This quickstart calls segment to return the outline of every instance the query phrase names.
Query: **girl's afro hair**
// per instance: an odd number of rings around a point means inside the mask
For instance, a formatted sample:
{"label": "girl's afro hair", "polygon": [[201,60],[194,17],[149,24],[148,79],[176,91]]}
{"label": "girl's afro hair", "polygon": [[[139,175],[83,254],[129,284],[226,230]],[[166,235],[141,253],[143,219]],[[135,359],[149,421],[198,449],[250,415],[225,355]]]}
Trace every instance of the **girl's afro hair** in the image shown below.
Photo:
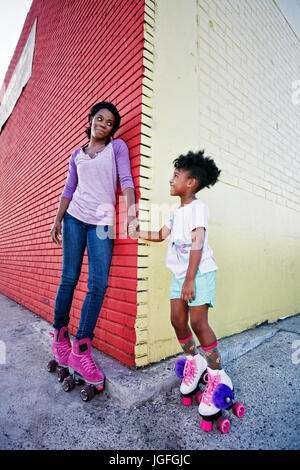
{"label": "girl's afro hair", "polygon": [[191,178],[195,178],[198,180],[199,184],[196,191],[197,192],[202,189],[213,185],[217,182],[221,171],[216,165],[213,159],[204,156],[204,150],[202,151],[194,152],[190,151],[185,155],[181,155],[173,161],[174,167],[177,169],[182,169],[188,171]]}

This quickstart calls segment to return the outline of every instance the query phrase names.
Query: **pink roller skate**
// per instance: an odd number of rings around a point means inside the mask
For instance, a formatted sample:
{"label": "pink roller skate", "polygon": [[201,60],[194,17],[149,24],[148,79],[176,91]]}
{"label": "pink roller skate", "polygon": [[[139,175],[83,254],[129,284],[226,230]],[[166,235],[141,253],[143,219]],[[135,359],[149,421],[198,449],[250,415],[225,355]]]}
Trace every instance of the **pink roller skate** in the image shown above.
{"label": "pink roller skate", "polygon": [[196,399],[199,404],[201,394],[199,390],[199,386],[200,382],[204,383],[203,381],[203,377],[206,371],[207,365],[206,360],[199,354],[195,356],[187,356],[186,358],[182,358],[177,361],[175,365],[175,371],[178,377],[183,379],[180,387],[180,391],[182,396],[182,403],[186,406],[190,406],[192,403],[192,396],[196,394]]}
{"label": "pink roller skate", "polygon": [[68,365],[69,354],[70,355],[72,347],[71,346],[68,329],[67,327],[61,327],[59,334],[57,329],[54,332],[49,334],[53,337],[52,350],[55,359],[49,361],[47,368],[50,373],[57,371],[58,379],[61,383],[69,374]]}
{"label": "pink roller skate", "polygon": [[230,428],[230,420],[222,415],[222,410],[226,410],[232,409],[233,412],[237,417],[242,418],[246,408],[240,403],[233,403],[234,394],[232,382],[223,369],[219,370],[213,370],[208,367],[208,371],[206,377],[203,378],[207,383],[204,393],[203,393],[199,407],[199,413],[202,417],[201,428],[206,431],[212,431],[213,421],[216,421],[218,429],[223,433],[227,433]]}
{"label": "pink roller skate", "polygon": [[63,383],[63,387],[66,392],[70,391],[78,384],[87,383],[81,391],[80,395],[83,401],[88,401],[92,399],[96,393],[104,388],[105,377],[101,370],[99,369],[94,360],[91,353],[91,342],[90,338],[85,338],[74,342],[72,350],[68,362],[70,376],[65,379]]}

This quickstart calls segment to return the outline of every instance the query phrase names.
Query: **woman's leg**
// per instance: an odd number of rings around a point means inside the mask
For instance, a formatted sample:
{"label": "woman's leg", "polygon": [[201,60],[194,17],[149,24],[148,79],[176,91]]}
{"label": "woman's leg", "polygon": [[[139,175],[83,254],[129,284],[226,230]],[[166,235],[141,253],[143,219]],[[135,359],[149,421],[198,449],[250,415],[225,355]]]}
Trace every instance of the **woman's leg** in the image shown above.
{"label": "woman's leg", "polygon": [[111,263],[113,246],[113,240],[109,235],[105,238],[97,236],[97,226],[90,226],[87,235],[87,250],[89,267],[88,282],[88,291],[82,307],[79,328],[76,335],[76,340],[87,338],[93,339],[94,335],[94,331],[102,305],[108,282],[109,272]]}
{"label": "woman's leg", "polygon": [[67,213],[66,213],[63,219],[62,235],[63,247],[63,257],[61,281],[57,292],[54,313],[54,322],[53,327],[58,330],[65,326],[68,326],[69,320],[69,315],[72,303],[74,291],[79,278],[86,244],[86,230],[84,224],[79,221]]}

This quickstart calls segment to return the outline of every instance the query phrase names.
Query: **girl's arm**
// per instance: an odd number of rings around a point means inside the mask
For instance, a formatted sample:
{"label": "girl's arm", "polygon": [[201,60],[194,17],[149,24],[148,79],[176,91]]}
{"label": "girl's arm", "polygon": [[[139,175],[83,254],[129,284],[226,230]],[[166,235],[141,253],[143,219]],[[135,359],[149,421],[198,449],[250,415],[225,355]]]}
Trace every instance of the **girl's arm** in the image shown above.
{"label": "girl's arm", "polygon": [[155,242],[160,242],[167,238],[169,235],[171,231],[168,227],[164,225],[158,232],[156,231],[146,231],[140,230],[138,234],[140,239],[141,238]]}
{"label": "girl's arm", "polygon": [[160,242],[167,238],[169,235],[171,231],[168,227],[164,225],[160,230],[161,231],[150,231],[138,230],[134,224],[130,224],[132,225],[129,225],[129,236],[132,238],[138,237],[147,240],[155,242]]}
{"label": "girl's arm", "polygon": [[192,231],[192,243],[189,260],[189,263],[184,283],[183,284],[181,295],[182,300],[189,302],[195,299],[195,284],[194,280],[200,263],[202,253],[202,249],[204,241],[205,230],[204,227],[198,227]]}

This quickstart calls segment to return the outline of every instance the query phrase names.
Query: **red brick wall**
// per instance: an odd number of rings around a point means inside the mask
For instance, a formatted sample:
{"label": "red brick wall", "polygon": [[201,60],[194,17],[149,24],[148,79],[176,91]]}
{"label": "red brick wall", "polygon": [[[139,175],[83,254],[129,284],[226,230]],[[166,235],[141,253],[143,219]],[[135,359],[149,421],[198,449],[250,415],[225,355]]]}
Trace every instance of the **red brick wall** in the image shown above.
{"label": "red brick wall", "polygon": [[[0,135],[0,291],[52,323],[56,292],[60,281],[62,257],[62,249],[54,244],[49,236],[67,173],[69,159],[72,151],[87,142],[84,132],[87,126],[87,116],[90,108],[96,101],[107,100],[116,104],[122,117],[121,127],[116,136],[124,139],[129,146],[133,175],[138,194],[139,179],[141,120],[144,0],[63,0],[34,0],[5,79],[7,85],[37,16],[36,41],[32,75]],[[130,366],[134,365],[137,269],[137,242],[127,239],[116,239],[108,289],[95,332],[94,346]],[[70,332],[75,333],[79,322],[80,312],[87,288],[87,254],[85,256],[82,272],[75,294],[71,312]]]}

